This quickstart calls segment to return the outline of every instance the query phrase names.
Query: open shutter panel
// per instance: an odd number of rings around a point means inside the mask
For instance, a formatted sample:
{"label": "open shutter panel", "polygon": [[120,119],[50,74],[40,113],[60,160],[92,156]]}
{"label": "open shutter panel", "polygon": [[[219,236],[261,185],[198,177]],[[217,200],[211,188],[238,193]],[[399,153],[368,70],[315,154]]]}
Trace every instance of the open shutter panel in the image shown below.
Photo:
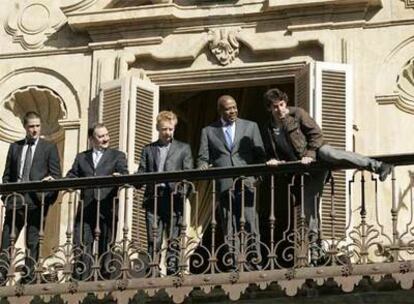
{"label": "open shutter panel", "polygon": [[113,81],[102,84],[100,92],[99,121],[104,123],[108,130],[110,137],[110,147],[126,152],[126,142],[127,138],[126,117],[128,102],[128,91],[126,79],[119,80]]}
{"label": "open shutter panel", "polygon": [[[156,132],[155,125],[155,117],[158,112],[158,104],[159,92],[158,87],[148,80],[143,80],[138,78],[132,77],[131,82],[131,100],[130,123],[131,137],[129,149],[131,157],[129,161],[133,162],[135,169],[139,164],[142,148],[155,139]],[[139,190],[134,193],[134,201],[131,214],[132,218],[132,239],[139,242],[142,246],[146,247],[147,239],[145,220],[145,212],[142,207],[143,191]]]}
{"label": "open shutter panel", "polygon": [[312,115],[311,103],[313,91],[313,82],[312,78],[313,74],[312,73],[313,63],[309,63],[300,71],[296,74],[295,79],[295,106],[302,108]]}
{"label": "open shutter panel", "polygon": [[[315,98],[314,102],[315,118],[323,130],[325,141],[336,148],[343,150],[352,150],[352,131],[351,127],[352,115],[352,108],[351,70],[349,65],[341,64],[333,64],[322,62],[316,62],[315,67]],[[332,206],[330,186],[326,185],[322,200],[321,208],[322,230],[323,239],[334,237],[338,238],[345,236],[346,218],[346,212],[348,179],[346,171],[342,171],[333,172],[335,187],[334,200]],[[335,215],[333,222],[331,216],[332,208]]]}

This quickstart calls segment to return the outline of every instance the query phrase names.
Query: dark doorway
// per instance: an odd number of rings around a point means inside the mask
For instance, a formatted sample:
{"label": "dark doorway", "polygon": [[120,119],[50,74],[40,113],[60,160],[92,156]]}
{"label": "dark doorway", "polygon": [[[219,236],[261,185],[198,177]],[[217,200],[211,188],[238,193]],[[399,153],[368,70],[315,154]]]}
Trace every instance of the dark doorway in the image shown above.
{"label": "dark doorway", "polygon": [[[160,111],[165,110],[170,110],[176,113],[179,120],[175,135],[176,139],[189,143],[192,149],[194,160],[196,160],[199,146],[201,129],[219,118],[217,112],[216,102],[219,96],[226,94],[234,97],[238,105],[239,117],[248,120],[255,121],[260,127],[269,119],[269,115],[264,105],[262,98],[264,92],[270,88],[277,87],[288,94],[290,104],[294,103],[294,82],[286,82],[277,84],[273,83],[260,85],[228,88],[221,88],[198,91],[176,91],[160,92],[160,103],[159,107]],[[257,203],[260,222],[261,239],[264,243],[269,244],[270,231],[269,226],[270,192],[269,181],[265,180],[261,187]],[[286,226],[288,222],[288,216],[286,195],[283,198],[280,194],[276,199],[277,209],[276,220],[277,226],[275,230],[276,238],[281,238]],[[202,243],[206,248],[210,248],[211,234],[209,220],[203,228],[204,233]],[[210,199],[208,198],[204,200],[205,206],[200,208],[199,214],[205,215],[207,213],[211,214],[211,209],[209,209]],[[203,204],[203,193],[207,196],[210,190],[207,185],[199,185],[201,189],[200,204]],[[221,234],[219,226],[216,236],[218,242],[222,241],[223,232]],[[193,269],[192,272],[198,272]]]}
{"label": "dark doorway", "polygon": [[178,92],[160,92],[160,103],[159,107],[160,111],[165,110],[171,110],[176,113],[179,119],[178,125],[175,134],[175,138],[190,144],[195,158],[198,151],[201,129],[214,121],[218,119],[216,103],[219,96],[226,94],[234,97],[238,105],[239,117],[257,122],[260,127],[268,118],[268,114],[264,106],[262,99],[264,92],[270,88],[277,87],[286,92],[290,98],[291,103],[294,98],[294,87],[293,83],[284,83],[280,84],[271,84],[259,86],[228,88],[220,89],[222,88],[200,91]]}

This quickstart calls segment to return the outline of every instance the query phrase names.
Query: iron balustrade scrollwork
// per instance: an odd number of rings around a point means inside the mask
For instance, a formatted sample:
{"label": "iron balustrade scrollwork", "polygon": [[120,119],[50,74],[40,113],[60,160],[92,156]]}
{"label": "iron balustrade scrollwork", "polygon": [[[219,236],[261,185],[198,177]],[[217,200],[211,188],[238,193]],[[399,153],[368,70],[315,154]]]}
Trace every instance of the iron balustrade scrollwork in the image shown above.
{"label": "iron balustrade scrollwork", "polygon": [[[321,227],[319,201],[323,198],[319,193],[307,201],[305,179],[327,167],[317,162],[305,166],[297,162],[285,163],[275,167],[263,165],[174,172],[152,173],[2,184],[0,188],[3,204],[0,215],[3,238],[4,215],[12,216],[10,231],[6,231],[9,246],[3,247],[0,257],[0,295],[5,297],[47,295],[60,295],[64,297],[77,293],[117,292],[114,297],[121,297],[129,292],[142,290],[151,296],[162,288],[177,302],[183,300],[193,288],[199,287],[208,292],[218,285],[233,299],[237,299],[250,283],[265,287],[276,280],[288,295],[294,295],[307,278],[322,282],[333,277],[345,291],[350,291],[363,275],[374,276],[390,274],[403,286],[408,286],[407,280],[412,282],[412,256],[414,252],[414,202],[412,190],[414,177],[404,166],[414,165],[414,153],[373,157],[395,165],[391,179],[380,183],[376,176],[345,163],[328,168],[333,171],[325,185],[323,203],[327,212],[323,220],[325,230]],[[66,212],[61,215],[67,229],[56,246],[47,253],[45,249],[45,193],[49,191],[60,191],[59,203]],[[37,238],[38,254],[32,254],[27,243],[22,246],[17,242],[17,229],[21,230],[27,223],[30,211],[25,203],[25,193],[40,193],[40,223]],[[148,215],[146,207],[136,202],[134,193],[144,185],[154,187],[149,231],[132,231],[131,213]],[[217,192],[216,179],[233,177],[233,185],[225,194]],[[85,205],[82,192],[86,189],[94,189],[96,196],[93,207]],[[343,211],[336,203],[337,188],[344,186],[347,190]],[[116,188],[116,194],[109,202],[102,198],[103,189]],[[349,171],[345,186],[338,185],[337,171]],[[225,221],[220,213],[226,195],[229,206]],[[337,233],[339,215],[345,218],[344,234]],[[253,212],[259,211],[258,230],[251,227],[255,217]],[[307,214],[309,200],[314,204],[311,214]],[[316,227],[310,224],[311,218],[317,222]],[[18,223],[17,216],[23,217],[23,222]],[[256,182],[246,177],[256,176]],[[231,225],[231,229],[225,229],[224,225]]]}

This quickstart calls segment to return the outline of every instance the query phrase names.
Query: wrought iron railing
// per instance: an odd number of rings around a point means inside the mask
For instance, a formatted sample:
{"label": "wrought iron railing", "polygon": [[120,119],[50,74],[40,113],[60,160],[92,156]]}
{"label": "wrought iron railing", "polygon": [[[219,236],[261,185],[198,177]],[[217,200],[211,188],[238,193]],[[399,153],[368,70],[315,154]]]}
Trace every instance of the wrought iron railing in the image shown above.
{"label": "wrought iron railing", "polygon": [[[121,304],[141,290],[152,296],[164,289],[175,302],[182,302],[196,286],[207,292],[219,285],[231,299],[238,299],[250,283],[264,288],[275,281],[288,295],[295,295],[298,289],[309,279],[322,283],[331,277],[346,291],[351,291],[364,275],[377,279],[389,274],[405,288],[411,288],[414,280],[412,263],[414,251],[414,208],[412,191],[414,178],[408,166],[414,164],[414,154],[374,157],[394,165],[391,178],[380,183],[375,176],[345,163],[331,168],[333,172],[327,180],[323,202],[328,213],[320,218],[320,208],[316,207],[311,215],[307,214],[305,193],[306,179],[326,170],[323,164],[315,163],[305,166],[297,162],[287,163],[274,167],[256,165],[234,168],[213,168],[202,171],[198,170],[72,179],[39,182],[0,184],[0,193],[4,202],[0,218],[8,217],[9,230],[2,232],[2,250],[0,258],[0,295],[12,300],[16,297],[47,297],[58,295],[70,302],[76,302],[88,293],[109,294]],[[44,216],[47,208],[47,197],[54,191],[61,191],[58,201],[65,210],[61,219],[67,223],[65,237],[49,252],[45,252]],[[16,243],[18,230],[33,221],[34,212],[26,202],[28,193],[35,193],[39,203],[38,254],[29,251],[30,243],[20,246]],[[218,216],[223,205],[223,194],[217,191],[217,179],[233,178],[233,187],[224,195],[239,198],[237,204],[229,204],[228,209],[231,219],[224,221]],[[335,176],[337,170],[348,170],[348,178],[343,185],[347,190],[342,212],[336,209],[342,206],[336,197],[335,189],[339,186]],[[146,210],[151,210],[151,215],[164,217],[162,221],[152,221],[148,232],[143,229],[133,230],[131,211],[141,222]],[[152,189],[153,196],[143,208],[141,204],[142,195],[135,195],[142,186]],[[92,188],[93,204],[87,203],[83,192]],[[112,189],[116,189],[116,196],[108,203],[103,197]],[[248,218],[247,208],[259,211],[257,219]],[[85,239],[84,229],[90,229],[91,240]],[[162,239],[159,225],[167,225]],[[317,207],[320,198],[318,194],[312,199]],[[343,227],[338,227],[339,217],[346,222]],[[258,219],[256,230],[249,226]],[[229,230],[222,226],[231,223],[233,228]],[[310,224],[311,218],[317,221],[316,226]],[[4,246],[6,236],[8,247]]]}

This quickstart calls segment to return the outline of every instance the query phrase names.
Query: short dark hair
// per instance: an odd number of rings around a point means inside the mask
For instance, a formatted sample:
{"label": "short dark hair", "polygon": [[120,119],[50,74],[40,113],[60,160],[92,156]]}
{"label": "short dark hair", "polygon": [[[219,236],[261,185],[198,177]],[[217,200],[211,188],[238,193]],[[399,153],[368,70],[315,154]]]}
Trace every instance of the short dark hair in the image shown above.
{"label": "short dark hair", "polygon": [[220,112],[223,106],[222,104],[226,101],[229,100],[235,101],[235,99],[230,95],[222,95],[218,98],[217,103],[217,110]]}
{"label": "short dark hair", "polygon": [[283,100],[287,102],[285,103],[288,103],[288,97],[286,93],[277,88],[275,88],[267,90],[263,96],[263,98],[266,108],[268,108],[274,100],[275,101],[279,101]]}
{"label": "short dark hair", "polygon": [[36,119],[36,118],[41,120],[41,119],[40,115],[36,112],[32,111],[30,111],[26,113],[23,118],[23,125],[26,126],[28,122],[29,119]]}
{"label": "short dark hair", "polygon": [[97,129],[101,128],[105,128],[107,127],[103,124],[105,123],[95,123],[93,126],[88,129],[88,138],[89,138],[93,137],[96,130]]}

